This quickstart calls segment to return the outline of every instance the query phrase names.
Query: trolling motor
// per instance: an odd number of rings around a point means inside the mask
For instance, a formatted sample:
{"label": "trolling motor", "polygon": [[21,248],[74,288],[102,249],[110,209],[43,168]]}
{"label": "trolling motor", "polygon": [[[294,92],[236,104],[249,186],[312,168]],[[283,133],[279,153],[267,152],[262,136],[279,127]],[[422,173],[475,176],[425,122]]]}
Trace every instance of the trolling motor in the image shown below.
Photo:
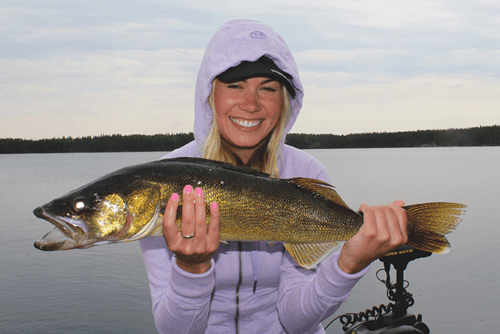
{"label": "trolling motor", "polygon": [[[409,285],[408,281],[404,281],[404,271],[410,261],[420,258],[429,257],[432,253],[419,250],[406,245],[400,247],[379,259],[384,263],[384,268],[377,271],[377,278],[386,285],[387,291],[387,298],[393,302],[386,305],[375,306],[357,314],[349,313],[340,316],[331,321],[326,328],[334,321],[339,319],[343,326],[342,328],[346,334],[429,334],[430,331],[426,324],[422,322],[422,315],[418,314],[417,316],[407,313],[407,309],[414,304],[413,295],[405,290]],[[397,271],[397,278],[395,284],[391,283],[390,276],[390,267],[391,263]],[[383,269],[386,272],[386,280],[380,279],[378,275]]]}

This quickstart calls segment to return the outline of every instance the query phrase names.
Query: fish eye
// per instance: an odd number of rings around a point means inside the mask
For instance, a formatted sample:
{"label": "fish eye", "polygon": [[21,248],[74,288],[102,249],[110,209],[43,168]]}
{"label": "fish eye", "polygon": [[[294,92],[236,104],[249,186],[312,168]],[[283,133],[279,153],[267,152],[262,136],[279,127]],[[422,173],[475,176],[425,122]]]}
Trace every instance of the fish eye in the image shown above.
{"label": "fish eye", "polygon": [[75,209],[79,210],[83,210],[81,209],[85,208],[85,203],[81,201],[78,201],[80,202],[76,202],[75,205],[74,203]]}
{"label": "fish eye", "polygon": [[71,208],[74,213],[77,213],[81,211],[87,207],[85,198],[81,197],[77,197],[72,201]]}

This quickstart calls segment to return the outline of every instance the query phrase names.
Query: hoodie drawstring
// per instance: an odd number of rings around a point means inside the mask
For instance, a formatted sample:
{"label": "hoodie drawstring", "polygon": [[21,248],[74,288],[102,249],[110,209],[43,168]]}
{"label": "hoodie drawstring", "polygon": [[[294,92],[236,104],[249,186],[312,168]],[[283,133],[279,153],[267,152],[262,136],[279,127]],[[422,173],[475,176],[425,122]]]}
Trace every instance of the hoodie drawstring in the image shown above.
{"label": "hoodie drawstring", "polygon": [[255,293],[257,285],[258,277],[258,253],[260,249],[260,244],[257,242],[252,242],[251,244],[250,242],[251,252],[251,257],[253,273],[254,276],[253,293]]}

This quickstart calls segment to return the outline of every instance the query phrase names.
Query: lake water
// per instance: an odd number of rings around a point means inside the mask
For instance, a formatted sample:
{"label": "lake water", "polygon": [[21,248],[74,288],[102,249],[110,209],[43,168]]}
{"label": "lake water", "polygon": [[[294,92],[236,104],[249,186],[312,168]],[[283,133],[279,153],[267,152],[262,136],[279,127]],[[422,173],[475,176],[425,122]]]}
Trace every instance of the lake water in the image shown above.
{"label": "lake water", "polygon": [[[161,152],[142,153],[35,154],[21,155],[0,155],[0,333],[157,333],[152,316],[148,283],[138,243],[101,246],[85,250],[42,252],[33,248],[33,242],[52,229],[52,225],[32,215],[33,209],[104,174],[125,166],[157,159],[162,156]],[[450,201],[468,204],[467,212],[462,223],[448,238],[452,246],[451,253],[411,261],[404,275],[410,283],[408,291],[414,294],[415,304],[408,312],[421,315],[433,333],[495,333],[500,327],[500,320],[497,315],[500,308],[499,231],[500,147],[459,148],[348,149],[342,150],[309,150],[328,168],[338,192],[354,210],[362,203],[385,204],[400,198],[409,204],[433,201]],[[383,266],[378,260],[354,289],[350,298],[337,313],[358,312],[387,302],[385,286],[376,279],[375,272]],[[326,333],[342,333],[338,322],[329,327]]]}

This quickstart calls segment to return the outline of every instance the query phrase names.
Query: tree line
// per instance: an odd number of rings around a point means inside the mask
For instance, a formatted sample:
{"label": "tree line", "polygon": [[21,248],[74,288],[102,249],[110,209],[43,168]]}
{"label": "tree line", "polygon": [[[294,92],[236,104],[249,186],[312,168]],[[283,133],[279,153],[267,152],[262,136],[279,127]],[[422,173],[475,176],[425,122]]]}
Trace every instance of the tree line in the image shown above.
{"label": "tree line", "polygon": [[82,152],[132,152],[155,151],[171,151],[188,143],[194,139],[193,133],[180,133],[176,134],[138,135],[119,135],[121,134],[109,135],[92,136],[77,138],[68,137],[36,140],[14,139],[0,139],[0,153],[59,153]]}
{"label": "tree line", "polygon": [[[365,133],[344,135],[324,134],[287,134],[286,143],[300,149],[356,148],[412,147],[478,146],[500,146],[500,125],[460,129],[434,130],[424,130],[388,133]],[[10,138],[0,139],[0,154],[17,153],[58,153],[81,152],[132,152],[155,151],[171,151],[186,144],[194,139],[193,133],[179,133],[175,134],[139,135],[110,135],[92,136],[77,138],[68,137],[36,140],[14,139]]]}
{"label": "tree line", "polygon": [[286,143],[300,149],[333,148],[377,148],[400,147],[437,147],[460,146],[500,146],[500,126],[499,125],[461,129],[433,130],[424,130],[400,132],[388,133],[365,133],[344,135],[322,134],[289,134],[286,138]]}

